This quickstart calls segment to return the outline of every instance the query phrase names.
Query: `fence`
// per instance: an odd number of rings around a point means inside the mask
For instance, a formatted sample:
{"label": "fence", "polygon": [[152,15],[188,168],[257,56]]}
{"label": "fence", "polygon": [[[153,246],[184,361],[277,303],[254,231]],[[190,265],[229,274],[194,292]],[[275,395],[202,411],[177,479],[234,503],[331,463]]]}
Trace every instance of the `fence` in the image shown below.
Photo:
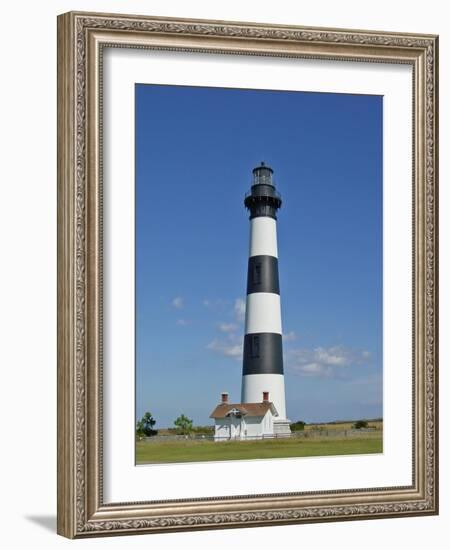
{"label": "fence", "polygon": [[[293,439],[336,438],[336,439],[345,438],[350,438],[367,437],[368,434],[373,434],[380,431],[374,428],[362,428],[360,429],[334,430],[332,429],[318,429],[298,431],[291,432],[291,435],[279,434],[256,436],[249,436],[244,439],[246,440],[279,439],[284,439],[288,438]],[[149,442],[176,441],[195,440],[199,441],[206,440],[215,441],[214,434],[197,434],[181,435],[173,434],[161,435],[160,434],[150,437],[145,437],[141,439]],[[223,442],[229,440],[229,438],[223,438]]]}

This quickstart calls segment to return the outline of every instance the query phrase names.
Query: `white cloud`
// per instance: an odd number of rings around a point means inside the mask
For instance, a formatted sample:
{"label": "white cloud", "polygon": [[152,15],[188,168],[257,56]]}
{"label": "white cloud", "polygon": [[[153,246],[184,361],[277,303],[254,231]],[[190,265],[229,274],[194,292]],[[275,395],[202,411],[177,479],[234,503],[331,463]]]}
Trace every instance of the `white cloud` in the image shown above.
{"label": "white cloud", "polygon": [[286,342],[293,341],[297,340],[297,336],[295,332],[293,331],[291,331],[283,335],[283,340]]}
{"label": "white cloud", "polygon": [[242,360],[243,346],[242,341],[239,343],[227,342],[223,342],[219,340],[215,339],[207,345],[207,349],[211,350],[216,353],[220,354],[224,356],[233,358],[237,360]]}
{"label": "white cloud", "polygon": [[182,297],[178,296],[172,300],[172,306],[177,309],[182,309],[184,306],[184,300]]}
{"label": "white cloud", "polygon": [[245,317],[246,305],[246,301],[241,298],[239,298],[235,300],[234,308],[234,312],[236,320],[240,322],[244,321]]}
{"label": "white cloud", "polygon": [[306,375],[315,376],[329,376],[332,374],[332,370],[330,366],[326,366],[322,364],[318,363],[309,363],[301,366],[301,370],[302,374]]}
{"label": "white cloud", "polygon": [[189,321],[185,319],[178,319],[176,322],[177,325],[182,326],[186,326],[190,324],[190,321]]}
{"label": "white cloud", "polygon": [[230,333],[235,332],[239,328],[237,324],[233,323],[220,323],[218,326],[218,327],[221,332]]}
{"label": "white cloud", "polygon": [[311,376],[330,377],[338,375],[342,375],[346,368],[353,366],[359,366],[367,364],[371,352],[364,350],[357,350],[340,346],[333,346],[328,348],[320,347],[312,349],[302,349],[292,350],[287,353],[286,360],[288,370],[293,373],[305,376]]}

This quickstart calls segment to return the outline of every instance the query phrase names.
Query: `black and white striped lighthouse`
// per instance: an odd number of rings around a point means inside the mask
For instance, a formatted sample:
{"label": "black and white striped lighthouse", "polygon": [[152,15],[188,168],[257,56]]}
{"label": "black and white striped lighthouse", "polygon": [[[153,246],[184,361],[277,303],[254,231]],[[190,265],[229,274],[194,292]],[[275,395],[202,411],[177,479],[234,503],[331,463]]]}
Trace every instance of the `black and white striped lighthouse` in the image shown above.
{"label": "black and white striped lighthouse", "polygon": [[283,367],[282,334],[276,222],[278,210],[281,206],[282,200],[273,183],[273,169],[263,163],[259,166],[253,169],[253,183],[250,191],[246,194],[244,203],[250,214],[250,240],[248,268],[244,349],[243,358],[242,403],[252,403],[259,402],[263,394],[268,396],[278,412],[274,427],[274,433],[290,433],[289,423],[286,414],[284,372]]}

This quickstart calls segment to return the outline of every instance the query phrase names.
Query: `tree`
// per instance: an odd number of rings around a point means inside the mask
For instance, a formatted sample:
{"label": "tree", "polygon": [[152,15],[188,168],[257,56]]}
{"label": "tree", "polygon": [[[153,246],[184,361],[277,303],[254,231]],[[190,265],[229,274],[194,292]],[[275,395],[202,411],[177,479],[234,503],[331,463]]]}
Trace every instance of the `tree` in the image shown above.
{"label": "tree", "polygon": [[365,420],[357,420],[353,426],[354,430],[355,429],[367,428],[368,426],[368,422]]}
{"label": "tree", "polygon": [[303,421],[300,420],[290,424],[291,431],[303,431],[306,423]]}
{"label": "tree", "polygon": [[183,414],[181,414],[174,422],[174,424],[177,430],[177,433],[181,435],[188,435],[191,431],[192,433],[193,425],[193,421]]}
{"label": "tree", "polygon": [[136,429],[136,433],[138,437],[152,436],[157,434],[157,430],[153,430],[153,426],[157,423],[150,412],[146,412],[141,419],[141,420],[137,422]]}

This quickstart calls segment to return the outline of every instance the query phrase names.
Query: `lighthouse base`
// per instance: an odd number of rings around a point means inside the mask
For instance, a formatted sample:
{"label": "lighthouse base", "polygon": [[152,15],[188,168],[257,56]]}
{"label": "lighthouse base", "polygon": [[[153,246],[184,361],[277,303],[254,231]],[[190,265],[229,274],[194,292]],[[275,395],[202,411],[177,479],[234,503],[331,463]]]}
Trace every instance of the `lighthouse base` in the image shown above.
{"label": "lighthouse base", "polygon": [[290,421],[287,419],[277,419],[273,421],[273,428],[274,436],[277,437],[290,437],[291,433],[290,425]]}

